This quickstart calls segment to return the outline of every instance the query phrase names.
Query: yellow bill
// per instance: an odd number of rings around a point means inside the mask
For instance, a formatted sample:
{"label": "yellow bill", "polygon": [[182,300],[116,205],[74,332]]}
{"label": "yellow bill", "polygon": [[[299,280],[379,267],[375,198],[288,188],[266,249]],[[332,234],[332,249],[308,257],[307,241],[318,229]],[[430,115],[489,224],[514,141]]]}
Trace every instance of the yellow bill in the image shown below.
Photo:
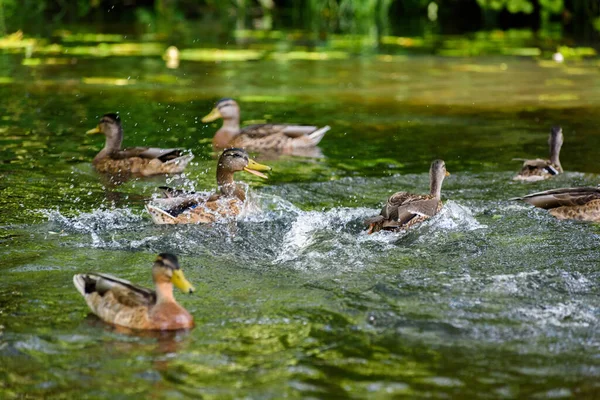
{"label": "yellow bill", "polygon": [[101,133],[100,127],[98,126],[96,126],[96,127],[87,131],[86,130],[86,134],[97,134]]}
{"label": "yellow bill", "polygon": [[202,122],[205,123],[214,121],[220,118],[222,118],[222,116],[219,110],[215,107],[209,114],[202,118]]}
{"label": "yellow bill", "polygon": [[447,177],[451,175],[450,172],[446,171],[445,176]]}
{"label": "yellow bill", "polygon": [[262,178],[264,179],[268,179],[268,176],[258,171],[270,171],[272,168],[266,165],[260,164],[255,161],[249,158],[247,166],[243,168],[244,171]]}
{"label": "yellow bill", "polygon": [[181,269],[173,270],[171,281],[175,286],[185,293],[192,293],[196,290],[191,284],[185,277]]}

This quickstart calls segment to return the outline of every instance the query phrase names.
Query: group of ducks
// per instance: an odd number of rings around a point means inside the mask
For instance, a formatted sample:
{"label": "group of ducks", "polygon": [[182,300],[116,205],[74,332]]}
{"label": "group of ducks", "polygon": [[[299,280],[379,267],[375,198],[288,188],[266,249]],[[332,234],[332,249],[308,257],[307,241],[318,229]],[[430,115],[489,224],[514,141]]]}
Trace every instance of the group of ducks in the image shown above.
{"label": "group of ducks", "polygon": [[[207,195],[163,187],[165,198],[146,207],[154,222],[160,224],[207,223],[239,215],[246,205],[246,191],[234,181],[234,173],[242,171],[267,179],[264,173],[272,169],[249,158],[247,151],[262,151],[266,150],[282,152],[316,146],[330,128],[287,124],[261,124],[240,128],[240,108],[232,98],[218,100],[215,107],[202,121],[206,123],[222,118],[223,124],[213,137],[213,147],[223,150],[217,164],[217,192]],[[162,252],[155,260],[152,271],[156,291],[147,289],[107,274],[91,273],[74,275],[74,284],[86,301],[92,312],[108,323],[132,329],[167,330],[188,329],[194,326],[193,317],[175,301],[172,291],[174,285],[186,293],[192,293],[195,289],[184,277],[176,256]],[[144,176],[181,173],[194,156],[179,149],[167,149],[140,147],[121,149],[123,132],[119,116],[115,114],[104,114],[98,126],[87,133],[103,133],[106,137],[105,146],[92,161],[97,172],[120,176]],[[442,208],[441,189],[444,178],[449,175],[443,160],[434,160],[430,168],[430,193],[422,195],[405,192],[398,192],[389,197],[380,214],[365,221],[369,234],[382,230],[397,231],[407,229],[437,214]],[[537,207],[548,209],[558,219],[576,219],[600,222],[600,189],[595,187],[552,189],[512,199],[525,201]],[[531,182],[550,178],[563,172],[559,157],[563,136],[561,127],[552,127],[549,139],[550,159],[524,160],[521,170],[514,179]]]}

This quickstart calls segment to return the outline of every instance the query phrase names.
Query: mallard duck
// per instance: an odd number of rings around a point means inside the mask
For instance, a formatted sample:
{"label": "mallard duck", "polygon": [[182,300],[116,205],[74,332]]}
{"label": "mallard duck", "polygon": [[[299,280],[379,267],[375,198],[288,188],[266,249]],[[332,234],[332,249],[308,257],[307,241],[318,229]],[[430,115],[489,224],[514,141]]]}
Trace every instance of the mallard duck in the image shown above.
{"label": "mallard duck", "polygon": [[443,160],[436,160],[432,162],[429,173],[430,179],[430,194],[426,195],[419,195],[406,192],[398,192],[394,194],[388,199],[379,216],[374,217],[365,221],[369,226],[368,233],[370,234],[383,229],[395,231],[407,229],[413,225],[417,224],[433,216],[439,212],[443,205],[441,199],[441,189],[444,178],[450,175],[446,170],[445,164]]}
{"label": "mallard duck", "polygon": [[512,179],[531,182],[547,179],[558,174],[563,172],[559,157],[560,150],[563,143],[563,137],[562,128],[559,126],[553,126],[549,137],[550,159],[548,160],[539,159],[529,160],[524,160],[522,168],[520,172]]}
{"label": "mallard duck", "polygon": [[530,194],[526,196],[513,198],[509,200],[521,200],[540,208],[548,210],[550,214],[559,219],[570,219],[600,222],[600,187],[578,187],[576,188],[565,188],[549,190]]}
{"label": "mallard duck", "polygon": [[157,256],[152,269],[152,275],[156,291],[135,285],[128,281],[106,274],[94,273],[76,274],[73,278],[74,285],[85,300],[92,312],[104,321],[111,324],[133,329],[144,330],[169,330],[188,329],[194,326],[193,318],[189,312],[179,305],[173,296],[173,284],[185,293],[193,293],[194,288],[186,279],[180,267],[176,256],[166,253],[162,253]]}
{"label": "mallard duck", "polygon": [[96,156],[93,161],[93,165],[98,172],[116,175],[127,175],[148,176],[162,174],[181,173],[194,156],[190,154],[184,154],[181,149],[167,149],[144,147],[138,147],[122,149],[123,131],[120,118],[116,113],[108,113],[102,117],[97,127],[87,131],[86,134],[94,134],[103,133],[106,138],[105,146]]}
{"label": "mallard duck", "polygon": [[253,151],[270,150],[292,153],[296,149],[315,147],[330,128],[329,126],[322,127],[285,124],[258,124],[240,128],[240,109],[236,101],[230,98],[223,98],[217,102],[214,109],[201,120],[205,123],[211,122],[219,118],[223,118],[223,125],[216,133],[213,139],[213,147],[218,148],[238,147]]}
{"label": "mallard duck", "polygon": [[224,150],[219,158],[216,172],[218,191],[212,195],[191,193],[165,188],[166,199],[158,199],[157,205],[149,204],[145,207],[151,215],[154,223],[161,224],[210,223],[225,217],[232,217],[238,215],[244,209],[246,198],[245,190],[234,182],[234,172],[244,171],[267,180],[268,177],[259,171],[270,171],[270,167],[256,162],[250,158],[245,150],[236,148]]}

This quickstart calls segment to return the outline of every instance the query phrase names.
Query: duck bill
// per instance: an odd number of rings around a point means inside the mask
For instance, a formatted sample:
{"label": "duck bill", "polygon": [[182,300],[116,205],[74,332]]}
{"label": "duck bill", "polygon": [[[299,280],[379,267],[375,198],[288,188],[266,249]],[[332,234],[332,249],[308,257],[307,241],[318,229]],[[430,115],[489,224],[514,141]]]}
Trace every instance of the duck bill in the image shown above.
{"label": "duck bill", "polygon": [[86,130],[86,134],[97,134],[101,133],[100,127],[98,126],[96,126],[96,127],[87,131]]}
{"label": "duck bill", "polygon": [[446,171],[445,174],[446,178],[447,177],[451,175],[450,172]]}
{"label": "duck bill", "polygon": [[185,277],[182,270],[178,269],[177,270],[173,270],[172,279],[171,277],[171,282],[184,293],[192,293],[196,290],[195,289],[191,284]]}
{"label": "duck bill", "polygon": [[219,110],[215,107],[209,114],[202,118],[202,122],[205,123],[211,122],[216,120],[220,118],[222,118],[222,116]]}
{"label": "duck bill", "polygon": [[247,166],[243,168],[244,171],[264,179],[268,179],[268,176],[258,171],[270,171],[271,167],[257,163],[257,162],[251,159],[249,159],[248,164]]}

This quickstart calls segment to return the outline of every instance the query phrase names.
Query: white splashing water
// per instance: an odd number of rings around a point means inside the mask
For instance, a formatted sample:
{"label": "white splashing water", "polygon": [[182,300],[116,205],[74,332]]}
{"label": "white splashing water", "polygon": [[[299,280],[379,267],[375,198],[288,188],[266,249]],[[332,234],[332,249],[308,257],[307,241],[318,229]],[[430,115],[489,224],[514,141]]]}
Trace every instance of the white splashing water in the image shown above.
{"label": "white splashing water", "polygon": [[344,235],[343,230],[349,222],[359,219],[363,219],[373,214],[373,210],[365,208],[335,208],[325,212],[313,211],[299,213],[291,228],[284,236],[281,252],[273,262],[275,264],[293,260],[300,256],[300,255],[317,241],[317,233],[324,231],[328,231],[338,235]]}
{"label": "white splashing water", "polygon": [[134,224],[138,223],[143,220],[142,216],[127,208],[117,209],[107,209],[101,208],[88,212],[80,213],[79,215],[71,217],[64,216],[59,210],[40,210],[41,213],[47,217],[49,222],[58,224],[61,228],[81,233],[88,233],[105,231],[110,230],[121,230],[129,228]]}
{"label": "white splashing water", "polygon": [[285,200],[278,196],[263,194],[259,194],[251,191],[247,193],[247,203],[239,217],[239,219],[247,222],[254,222],[256,223],[298,216],[302,211],[290,202]]}
{"label": "white splashing water", "polygon": [[102,232],[124,230],[136,225],[144,219],[140,216],[129,209],[106,209],[102,208],[89,212],[85,212],[73,217],[68,217],[64,215],[58,210],[40,210],[41,213],[47,217],[49,222],[58,224],[61,230],[79,233],[89,233],[92,240],[91,246],[95,248],[102,247],[111,247],[100,235]]}
{"label": "white splashing water", "polygon": [[487,226],[479,223],[474,217],[471,210],[453,201],[447,201],[441,211],[431,220],[436,228],[444,230],[455,230],[460,229],[469,231],[487,228]]}

